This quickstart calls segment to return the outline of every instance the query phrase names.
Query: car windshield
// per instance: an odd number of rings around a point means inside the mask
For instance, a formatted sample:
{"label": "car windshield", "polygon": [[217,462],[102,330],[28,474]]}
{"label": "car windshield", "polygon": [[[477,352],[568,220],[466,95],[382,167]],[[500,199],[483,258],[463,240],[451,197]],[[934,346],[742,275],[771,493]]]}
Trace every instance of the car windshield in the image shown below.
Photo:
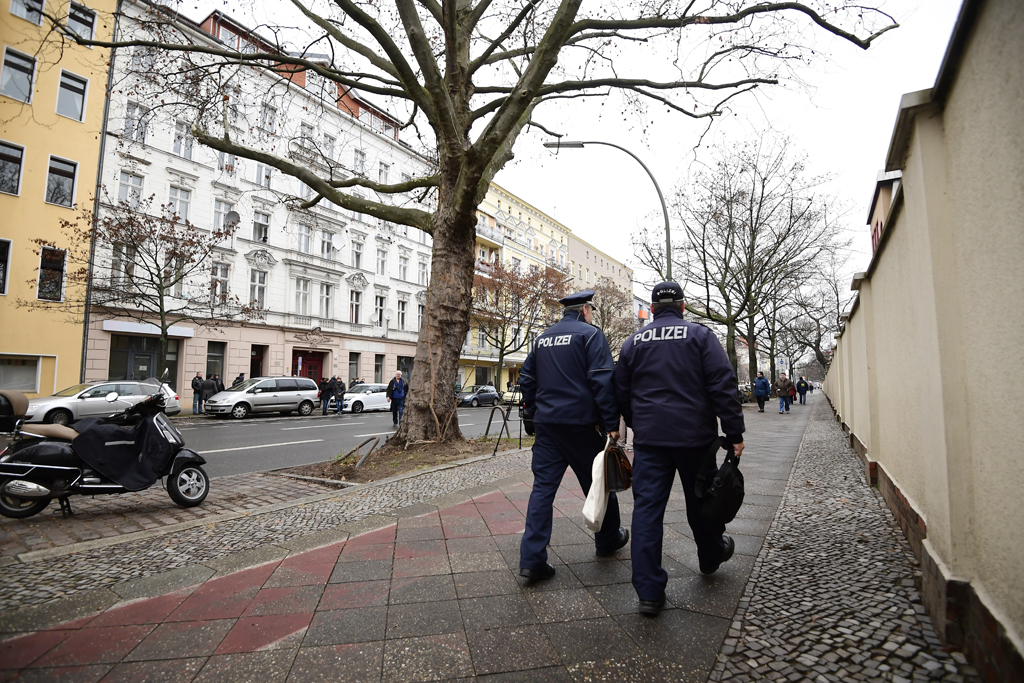
{"label": "car windshield", "polygon": [[258,379],[250,379],[245,381],[240,384],[232,386],[230,389],[232,391],[245,391],[259,383],[259,382],[263,380]]}
{"label": "car windshield", "polygon": [[91,385],[88,384],[80,384],[65,389],[53,395],[55,396],[64,397],[72,396],[86,389]]}

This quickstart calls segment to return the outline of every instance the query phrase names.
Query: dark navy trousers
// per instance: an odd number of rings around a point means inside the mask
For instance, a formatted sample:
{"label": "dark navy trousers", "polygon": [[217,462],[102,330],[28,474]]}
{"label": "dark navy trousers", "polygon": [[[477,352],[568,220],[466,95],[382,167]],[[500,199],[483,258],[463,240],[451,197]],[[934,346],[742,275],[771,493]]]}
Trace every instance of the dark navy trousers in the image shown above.
{"label": "dark navy trousers", "polygon": [[[534,481],[526,517],[526,526],[522,540],[520,568],[539,569],[548,561],[547,548],[551,537],[554,498],[568,466],[572,468],[585,494],[589,492],[592,481],[592,469],[594,457],[605,448],[606,437],[598,433],[594,426],[554,425],[535,424],[536,432],[532,463]],[[619,539],[620,517],[617,498],[613,492],[609,497],[607,509],[601,530],[595,535],[596,550],[611,550]],[[583,502],[578,505],[582,511]]]}
{"label": "dark navy trousers", "polygon": [[[634,444],[633,476],[632,486],[634,502],[631,530],[632,583],[640,600],[658,601],[664,593],[668,576],[662,565],[662,550],[664,530],[664,516],[674,478],[678,471],[685,497],[687,518],[696,543],[700,564],[713,566],[720,561],[724,548],[724,525],[711,523],[700,515],[701,500],[695,496],[695,479],[710,445],[697,448],[643,446]],[[718,472],[714,467],[709,477]]]}

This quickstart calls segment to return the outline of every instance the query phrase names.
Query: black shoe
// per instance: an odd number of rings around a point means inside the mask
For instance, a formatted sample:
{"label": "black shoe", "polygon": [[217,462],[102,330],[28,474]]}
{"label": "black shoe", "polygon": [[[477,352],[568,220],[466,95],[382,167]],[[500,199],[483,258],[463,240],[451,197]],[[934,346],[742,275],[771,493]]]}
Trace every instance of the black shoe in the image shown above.
{"label": "black shoe", "polygon": [[613,547],[608,550],[597,550],[596,554],[601,557],[609,557],[615,554],[615,553],[629,542],[630,534],[629,530],[621,526],[618,532],[618,539]]}
{"label": "black shoe", "polygon": [[650,601],[640,600],[638,610],[642,614],[648,616],[657,616],[663,608],[665,603],[665,598],[663,594],[658,600]]}
{"label": "black shoe", "polygon": [[721,559],[718,564],[706,567],[704,566],[700,566],[700,570],[702,574],[707,575],[713,574],[720,566],[722,564],[728,561],[733,556],[735,549],[735,543],[732,537],[727,535],[723,535],[723,538],[725,545]]}
{"label": "black shoe", "polygon": [[555,576],[556,571],[554,567],[546,563],[542,568],[534,569],[520,568],[519,574],[528,579],[533,581],[550,579]]}

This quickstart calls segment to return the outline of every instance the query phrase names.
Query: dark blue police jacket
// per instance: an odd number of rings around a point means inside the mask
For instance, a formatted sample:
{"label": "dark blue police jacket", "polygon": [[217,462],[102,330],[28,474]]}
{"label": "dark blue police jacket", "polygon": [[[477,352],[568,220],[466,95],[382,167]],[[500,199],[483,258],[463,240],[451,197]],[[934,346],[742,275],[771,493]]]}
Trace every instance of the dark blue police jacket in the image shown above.
{"label": "dark blue police jacket", "polygon": [[603,425],[604,431],[618,430],[619,418],[612,378],[614,363],[607,340],[601,330],[581,320],[582,314],[576,311],[565,313],[563,320],[550,327],[538,339],[520,371],[520,383],[526,405],[533,410],[535,422],[540,424],[585,425]]}
{"label": "dark blue police jacket", "polygon": [[624,342],[614,376],[617,400],[627,425],[635,430],[634,442],[638,445],[696,447],[711,443],[718,435],[718,418],[730,443],[740,443],[745,427],[734,371],[720,342],[711,330],[699,324],[686,322],[678,310],[664,309],[654,313],[654,320]]}

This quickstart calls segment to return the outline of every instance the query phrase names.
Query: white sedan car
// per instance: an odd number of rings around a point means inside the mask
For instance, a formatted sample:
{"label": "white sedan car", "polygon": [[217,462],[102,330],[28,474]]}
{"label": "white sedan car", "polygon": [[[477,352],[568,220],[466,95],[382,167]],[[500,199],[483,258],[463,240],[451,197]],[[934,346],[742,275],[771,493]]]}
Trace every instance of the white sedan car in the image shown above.
{"label": "white sedan car", "polygon": [[346,391],[343,397],[342,411],[356,413],[375,410],[390,410],[390,404],[386,398],[387,384],[359,384]]}

